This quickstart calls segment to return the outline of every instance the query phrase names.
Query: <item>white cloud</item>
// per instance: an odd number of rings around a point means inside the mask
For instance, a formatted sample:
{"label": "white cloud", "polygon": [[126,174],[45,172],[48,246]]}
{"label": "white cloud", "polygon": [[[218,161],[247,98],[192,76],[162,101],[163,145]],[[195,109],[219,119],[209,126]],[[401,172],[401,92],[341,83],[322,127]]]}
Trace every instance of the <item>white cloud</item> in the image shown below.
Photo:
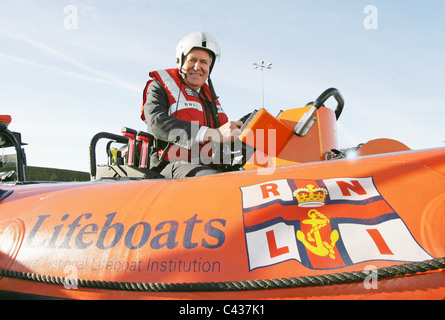
{"label": "white cloud", "polygon": [[90,67],[68,55],[52,47],[19,34],[11,33],[0,29],[0,34],[29,45],[43,52],[53,58],[55,58],[67,63],[69,66],[74,67],[83,73],[76,72],[43,64],[24,58],[0,53],[0,57],[13,61],[50,71],[53,71],[63,75],[89,81],[122,87],[131,91],[139,93],[140,91],[140,87],[122,80],[116,77],[96,69]]}

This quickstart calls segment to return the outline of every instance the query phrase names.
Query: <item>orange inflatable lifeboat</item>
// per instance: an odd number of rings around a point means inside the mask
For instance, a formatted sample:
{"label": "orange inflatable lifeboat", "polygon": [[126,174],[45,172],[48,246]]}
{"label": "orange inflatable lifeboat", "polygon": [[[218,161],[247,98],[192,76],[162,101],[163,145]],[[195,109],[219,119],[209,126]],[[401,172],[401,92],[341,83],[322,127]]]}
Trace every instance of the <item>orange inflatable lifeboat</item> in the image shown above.
{"label": "orange inflatable lifeboat", "polygon": [[[262,109],[253,113],[246,123],[240,140],[245,152],[244,160],[236,164],[240,169],[211,176],[174,180],[164,179],[146,169],[150,146],[150,135],[125,129],[123,135],[101,133],[92,140],[92,181],[64,183],[29,183],[20,171],[15,183],[3,183],[0,188],[0,289],[3,294],[76,299],[438,299],[445,298],[445,235],[442,229],[445,224],[445,148],[414,151],[395,141],[384,139],[346,150],[338,150],[334,127],[344,105],[339,90],[330,89],[308,106],[283,112],[275,118]],[[123,161],[119,156],[120,150],[109,148],[110,164],[96,167],[95,144],[102,137],[130,146]],[[20,141],[6,128],[11,118],[2,117],[0,136],[21,151]],[[332,95],[339,101],[336,111],[324,107],[323,103]],[[23,162],[19,154],[17,162]]]}

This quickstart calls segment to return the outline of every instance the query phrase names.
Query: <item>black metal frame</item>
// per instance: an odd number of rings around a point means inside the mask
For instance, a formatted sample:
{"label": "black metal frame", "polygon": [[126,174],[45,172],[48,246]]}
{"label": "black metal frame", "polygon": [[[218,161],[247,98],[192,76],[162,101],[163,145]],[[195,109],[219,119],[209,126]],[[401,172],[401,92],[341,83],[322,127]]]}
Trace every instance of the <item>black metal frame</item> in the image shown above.
{"label": "black metal frame", "polygon": [[[128,146],[127,160],[127,164],[115,164],[111,163],[106,166],[109,173],[103,176],[103,166],[99,166],[101,167],[99,171],[100,178],[118,178],[154,179],[165,178],[157,172],[149,169],[150,165],[149,157],[153,151],[153,137],[149,134],[145,132],[123,127],[121,131],[123,135],[118,135],[105,132],[100,132],[93,137],[90,144],[90,174],[92,179],[96,179],[98,175],[98,170],[96,158],[96,148],[97,142],[101,139],[107,139],[112,140],[107,145],[107,154],[109,154],[110,145],[114,142],[123,144]],[[139,152],[138,144],[142,142],[142,151],[145,147],[145,152]]]}
{"label": "black metal frame", "polygon": [[25,172],[26,158],[24,150],[22,146],[21,138],[19,133],[12,132],[5,127],[0,126],[0,135],[8,139],[12,143],[1,147],[5,147],[14,146],[16,153],[16,160],[17,158],[16,164],[17,176],[18,182],[25,182]]}
{"label": "black metal frame", "polygon": [[129,138],[121,135],[118,135],[106,132],[100,132],[93,137],[90,143],[89,151],[90,153],[90,173],[93,180],[96,176],[97,171],[96,164],[97,166],[96,159],[96,148],[97,142],[101,139],[108,139],[113,140],[118,143],[127,144],[128,144]]}
{"label": "black metal frame", "polygon": [[335,88],[330,88],[326,90],[313,102],[313,106],[318,110],[329,98],[333,96],[336,100],[337,102],[337,106],[335,111],[336,119],[338,120],[343,110],[345,102],[343,97],[339,90]]}

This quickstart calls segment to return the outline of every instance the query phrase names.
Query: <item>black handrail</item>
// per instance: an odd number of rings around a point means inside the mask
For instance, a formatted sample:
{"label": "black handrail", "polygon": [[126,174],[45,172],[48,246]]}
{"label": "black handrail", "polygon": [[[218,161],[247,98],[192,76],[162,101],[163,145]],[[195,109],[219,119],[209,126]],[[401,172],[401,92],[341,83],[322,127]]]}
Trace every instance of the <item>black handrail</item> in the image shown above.
{"label": "black handrail", "polygon": [[113,140],[118,143],[128,144],[129,138],[121,135],[118,135],[106,132],[100,132],[93,137],[91,141],[89,149],[90,155],[90,173],[93,180],[96,176],[97,171],[96,164],[96,148],[97,142],[101,139],[108,139]]}
{"label": "black handrail", "polygon": [[17,163],[16,162],[17,172],[17,177],[19,182],[24,182],[25,180],[25,169],[26,161],[22,147],[22,143],[21,143],[20,139],[17,139],[16,135],[5,127],[0,126],[0,135],[1,135],[5,137],[11,142],[15,149],[16,153],[16,157]]}
{"label": "black handrail", "polygon": [[343,97],[339,90],[335,88],[330,88],[326,90],[314,101],[313,105],[317,110],[333,95],[337,102],[337,106],[335,111],[336,119],[338,120],[343,110],[345,102]]}

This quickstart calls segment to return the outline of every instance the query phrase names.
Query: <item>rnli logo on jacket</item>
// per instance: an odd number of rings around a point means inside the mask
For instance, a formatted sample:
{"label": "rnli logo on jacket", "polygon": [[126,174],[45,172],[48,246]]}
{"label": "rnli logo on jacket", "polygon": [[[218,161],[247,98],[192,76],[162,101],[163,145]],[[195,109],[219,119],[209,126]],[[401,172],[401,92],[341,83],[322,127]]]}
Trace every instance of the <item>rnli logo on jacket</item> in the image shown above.
{"label": "rnli logo on jacket", "polygon": [[433,259],[416,241],[399,215],[394,211],[377,190],[371,177],[367,178],[341,178],[321,180],[296,180],[288,179],[271,181],[241,188],[243,203],[244,226],[250,270],[273,265],[295,259],[308,268],[315,269],[325,269],[340,268],[362,262],[376,260],[406,261],[412,262]]}

